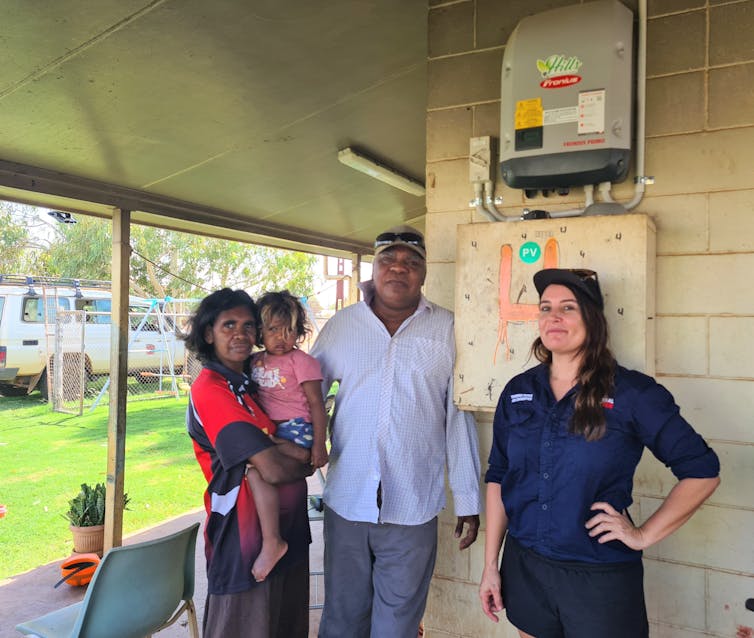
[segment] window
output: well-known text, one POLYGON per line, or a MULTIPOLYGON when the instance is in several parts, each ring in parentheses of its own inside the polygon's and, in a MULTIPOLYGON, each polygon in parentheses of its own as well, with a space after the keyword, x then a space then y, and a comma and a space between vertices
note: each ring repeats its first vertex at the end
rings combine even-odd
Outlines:
POLYGON ((82 310, 86 312, 86 322, 89 324, 105 324, 109 325, 111 322, 111 299, 77 299, 75 303, 77 310, 82 310))
POLYGON ((94 308, 94 312, 98 313, 94 317, 94 322, 98 324, 111 324, 111 318, 112 304, 111 299, 97 299, 92 301, 94 308))
MULTIPOLYGON (((23 301, 23 322, 32 323, 44 323, 43 306, 45 300, 41 297, 25 297, 23 301)), ((46 302, 47 316, 47 323, 55 323, 56 315, 57 310, 70 310, 69 300, 66 298, 57 298, 57 307, 54 298, 47 298, 46 302)))

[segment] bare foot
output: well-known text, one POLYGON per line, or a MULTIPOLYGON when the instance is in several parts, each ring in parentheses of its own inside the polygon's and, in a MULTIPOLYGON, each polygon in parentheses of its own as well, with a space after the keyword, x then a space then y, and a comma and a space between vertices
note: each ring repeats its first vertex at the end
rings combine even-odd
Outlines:
POLYGON ((257 582, 263 582, 280 559, 284 556, 288 548, 288 544, 281 539, 270 541, 264 540, 262 548, 257 558, 252 566, 252 574, 257 582))

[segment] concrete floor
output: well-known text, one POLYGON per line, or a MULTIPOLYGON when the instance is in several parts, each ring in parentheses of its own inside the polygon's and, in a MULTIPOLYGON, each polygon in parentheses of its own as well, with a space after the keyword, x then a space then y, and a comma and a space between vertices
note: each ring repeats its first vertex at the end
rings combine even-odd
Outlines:
MULTIPOLYGON (((0 638, 17 638, 22 635, 15 630, 16 624, 80 601, 85 593, 85 588, 62 585, 56 589, 52 587, 60 578, 61 560, 45 565, 6 580, 0 583, 0 638)), ((203 524, 205 516, 203 510, 197 510, 125 538, 124 545, 164 536, 185 528, 198 521, 203 524)), ((197 536, 196 557, 196 578, 194 600, 197 611, 199 627, 201 627, 206 589, 206 581, 203 536, 201 527, 197 536)), ((311 522, 313 541, 310 550, 311 570, 321 572, 323 559, 322 522, 315 520, 311 522)), ((159 638, 182 638, 190 635, 184 616, 172 626, 155 635, 159 638)), ((323 588, 322 575, 311 578, 311 604, 321 603, 323 599, 323 588)), ((316 637, 321 610, 310 610, 310 637, 316 637)), ((310 493, 321 493, 321 488, 314 476, 310 481, 310 493)))

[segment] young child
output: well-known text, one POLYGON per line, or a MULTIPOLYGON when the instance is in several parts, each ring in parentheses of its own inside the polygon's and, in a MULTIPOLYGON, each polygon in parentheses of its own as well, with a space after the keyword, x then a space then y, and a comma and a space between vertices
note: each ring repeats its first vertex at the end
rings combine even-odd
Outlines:
MULTIPOLYGON (((322 374, 318 360, 296 348, 310 330, 302 303, 287 291, 266 293, 256 301, 262 326, 257 340, 265 349, 252 355, 251 377, 257 385, 260 403, 271 420, 277 424, 276 437, 292 441, 311 450, 311 464, 315 469, 324 466, 328 459, 325 442, 327 421, 321 389, 322 374)), ((279 530, 279 506, 276 488, 264 482, 256 470, 251 467, 246 477, 252 490, 259 515, 263 538, 261 551, 252 567, 252 574, 258 582, 263 581, 287 550, 287 543, 281 538, 279 530)))

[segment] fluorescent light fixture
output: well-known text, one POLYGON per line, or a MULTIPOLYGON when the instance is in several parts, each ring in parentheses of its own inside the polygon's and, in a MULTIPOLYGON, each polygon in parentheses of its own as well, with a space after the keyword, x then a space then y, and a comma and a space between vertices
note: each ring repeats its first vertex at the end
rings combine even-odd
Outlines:
POLYGON ((377 162, 365 156, 360 154, 349 147, 338 151, 338 159, 341 163, 401 190, 416 196, 425 196, 425 189, 424 185, 399 173, 393 169, 377 162))

